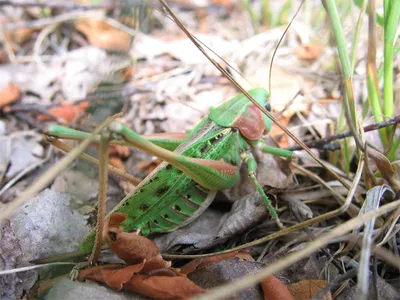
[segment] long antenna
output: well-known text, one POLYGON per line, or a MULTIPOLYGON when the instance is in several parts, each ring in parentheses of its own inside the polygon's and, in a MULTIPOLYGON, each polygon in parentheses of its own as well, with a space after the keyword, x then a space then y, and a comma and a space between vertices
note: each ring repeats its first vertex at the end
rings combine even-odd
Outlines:
POLYGON ((271 98, 272 94, 271 82, 272 70, 273 62, 277 51, 287 32, 291 26, 291 25, 295 19, 299 12, 301 8, 305 1, 306 0, 303 0, 299 6, 298 6, 297 10, 291 20, 287 27, 285 28, 284 32, 280 38, 274 50, 273 54, 271 58, 269 69, 269 86, 268 88, 271 98))

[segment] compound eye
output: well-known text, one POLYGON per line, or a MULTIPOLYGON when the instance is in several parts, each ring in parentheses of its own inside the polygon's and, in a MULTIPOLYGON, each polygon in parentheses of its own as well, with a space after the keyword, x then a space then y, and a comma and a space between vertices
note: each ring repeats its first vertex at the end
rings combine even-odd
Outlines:
POLYGON ((269 112, 271 112, 272 109, 270 104, 271 103, 267 102, 266 103, 264 106, 265 109, 269 112))

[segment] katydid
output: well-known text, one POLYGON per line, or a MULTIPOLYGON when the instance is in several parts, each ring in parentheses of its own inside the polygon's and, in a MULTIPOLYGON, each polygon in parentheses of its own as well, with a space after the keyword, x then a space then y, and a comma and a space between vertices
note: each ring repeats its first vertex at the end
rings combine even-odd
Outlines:
MULTIPOLYGON (((154 171, 150 174, 108 214, 107 218, 114 212, 124 212, 128 217, 122 224, 124 231, 131 231, 139 229, 143 235, 159 232, 170 232, 191 222, 203 212, 212 201, 217 191, 233 187, 239 180, 239 169, 242 161, 248 166, 248 174, 264 201, 271 216, 279 227, 283 227, 274 208, 258 182, 255 175, 257 164, 251 152, 251 148, 257 148, 269 153, 285 157, 291 157, 293 152, 273 147, 267 146, 262 137, 270 130, 272 122, 252 103, 241 93, 215 108, 211 108, 209 115, 202 119, 186 138, 181 140, 179 146, 176 138, 169 145, 166 140, 145 138, 137 134, 122 123, 114 121, 105 129, 110 139, 123 140, 127 144, 145 151, 164 160, 154 171)), ((63 138, 84 138, 85 134, 59 126, 50 126, 48 135, 63 138)), ((257 88, 249 91, 250 95, 261 105, 269 110, 268 93, 265 89, 257 88)), ((80 245, 79 252, 86 255, 93 249, 95 237, 95 229, 93 229, 80 245)))

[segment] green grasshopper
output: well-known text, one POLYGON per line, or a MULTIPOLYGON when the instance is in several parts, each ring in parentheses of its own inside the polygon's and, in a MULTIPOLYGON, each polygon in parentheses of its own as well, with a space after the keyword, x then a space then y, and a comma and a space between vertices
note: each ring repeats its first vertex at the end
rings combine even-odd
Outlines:
MULTIPOLYGON (((248 166, 248 174, 265 203, 272 217, 280 228, 283 227, 273 206, 257 180, 255 175, 257 164, 255 159, 251 153, 252 148, 260 149, 264 152, 285 157, 292 157, 292 151, 267 146, 262 136, 270 130, 272 123, 245 95, 239 94, 215 108, 211 108, 209 115, 202 119, 186 138, 177 138, 167 133, 151 138, 140 136, 122 123, 115 121, 108 125, 105 129, 108 142, 124 140, 126 144, 138 148, 164 160, 154 171, 150 174, 108 214, 106 218, 116 211, 126 214, 127 218, 122 224, 124 231, 131 231, 139 229, 144 236, 151 233, 170 232, 191 222, 201 214, 212 201, 217 191, 230 188, 237 184, 239 177, 239 169, 242 161, 248 166)), ((84 139, 88 134, 60 126, 51 126, 47 135, 65 138, 84 139)), ((265 89, 257 88, 249 91, 250 95, 261 105, 269 111, 268 93, 265 89)), ((82 242, 79 248, 79 253, 86 254, 91 251, 95 243, 96 229, 93 229, 82 242)))

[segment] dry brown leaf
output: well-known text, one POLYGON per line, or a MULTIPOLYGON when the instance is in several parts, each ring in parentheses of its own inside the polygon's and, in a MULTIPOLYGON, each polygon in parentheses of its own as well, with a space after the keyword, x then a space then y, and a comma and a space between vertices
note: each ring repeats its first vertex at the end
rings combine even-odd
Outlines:
POLYGON ((20 91, 18 86, 13 83, 8 83, 0 92, 0 108, 1 108, 14 102, 20 98, 20 91))
POLYGON ((118 156, 124 158, 126 158, 130 156, 130 152, 129 147, 125 146, 117 145, 110 145, 109 150, 109 155, 113 155, 118 156))
MULTIPOLYGON (((324 280, 303 280, 296 283, 288 285, 287 287, 293 296, 295 300, 307 300, 312 298, 324 287, 328 284, 328 282, 324 280)), ((322 300, 332 300, 332 297, 329 291, 328 293, 323 296, 322 300)))
POLYGON ((122 289, 124 284, 130 280, 134 274, 139 273, 142 269, 146 261, 142 261, 144 262, 135 265, 131 265, 123 268, 114 270, 108 269, 103 269, 102 272, 101 272, 105 283, 112 288, 118 291, 122 289))
POLYGON ((195 284, 177 269, 170 268, 171 263, 162 259, 159 249, 154 242, 144 237, 129 233, 123 232, 119 225, 128 217, 122 213, 113 213, 105 225, 104 239, 118 256, 128 262, 137 264, 125 267, 121 267, 121 265, 109 265, 82 270, 77 278, 81 281, 88 279, 107 284, 110 287, 118 291, 124 289, 139 293, 143 295, 160 299, 185 299, 205 292, 205 290, 195 284))
MULTIPOLYGON (((66 124, 69 124, 75 120, 78 116, 83 115, 86 111, 89 105, 89 101, 83 101, 78 104, 74 105, 70 104, 65 104, 61 106, 50 108, 48 111, 48 113, 54 116, 58 119, 62 119, 66 124)), ((51 119, 48 115, 39 114, 36 118, 40 121, 50 121, 51 119)))
POLYGON ((12 35, 12 40, 19 45, 23 45, 26 42, 31 39, 32 35, 38 29, 30 28, 18 28, 12 35))
MULTIPOLYGON (((275 124, 273 124, 271 131, 270 130, 269 135, 275 139, 280 147, 283 148, 285 148, 289 146, 289 141, 287 135, 283 135, 282 132, 282 130, 275 124)), ((289 123, 290 122, 290 118, 289 117, 281 116, 277 118, 279 119, 278 120, 282 125, 287 126, 289 123)))
POLYGON ((321 44, 315 43, 309 43, 311 44, 302 45, 295 49, 294 53, 298 58, 306 60, 313 60, 319 57, 321 54, 323 50, 323 46, 321 44))
POLYGON ((254 261, 253 257, 249 254, 249 252, 245 250, 240 250, 229 253, 223 254, 222 254, 209 257, 199 258, 192 261, 184 265, 181 269, 181 273, 185 274, 189 274, 195 270, 205 266, 206 265, 218 262, 224 260, 232 258, 239 258, 243 260, 252 261, 254 261))
POLYGON ((391 163, 385 155, 378 151, 372 148, 368 148, 368 156, 372 158, 375 162, 377 167, 382 175, 382 177, 386 179, 391 186, 396 190, 400 189, 400 184, 396 178, 396 174, 391 163))
POLYGON ((129 34, 123 31, 117 29, 111 26, 103 20, 91 19, 82 19, 76 22, 76 29, 84 34, 92 45, 108 50, 112 50, 129 51, 131 44, 131 38, 129 34))
POLYGON ((185 276, 152 276, 148 277, 144 275, 134 275, 129 282, 124 285, 124 288, 134 292, 140 293, 140 294, 158 299, 185 299, 201 294, 205 292, 205 290, 198 286, 185 276))
POLYGON ((168 261, 163 260, 160 254, 160 250, 154 242, 144 237, 132 233, 122 232, 122 228, 118 227, 126 218, 126 215, 121 213, 114 213, 105 224, 104 239, 116 255, 128 263, 135 264, 147 260, 143 272, 148 272, 155 269, 170 267, 171 263, 168 261))
POLYGON ((149 260, 156 256, 160 253, 159 249, 156 244, 152 241, 142 236, 130 233, 122 232, 122 230, 119 226, 118 222, 119 221, 123 222, 122 217, 123 213, 115 213, 109 218, 110 222, 105 224, 106 227, 104 239, 117 256, 129 263, 137 263, 145 259, 149 260), (118 217, 118 221, 116 221, 113 219, 118 217), (114 226, 109 226, 109 224, 116 225, 114 226))
POLYGON ((128 67, 120 71, 120 76, 122 81, 125 82, 130 81, 132 79, 133 75, 133 69, 132 67, 128 67))
POLYGON ((289 291, 285 284, 276 277, 272 275, 271 275, 267 277, 261 282, 262 289, 264 294, 264 299, 267 300, 291 300, 296 299, 298 298, 293 298, 292 294, 289 291))
POLYGON ((81 269, 77 278, 78 281, 83 281, 87 279, 93 280, 96 281, 102 280, 102 276, 101 271, 104 269, 118 269, 122 267, 124 265, 118 264, 107 264, 109 265, 104 265, 86 268, 87 269, 81 269))
POLYGON ((184 275, 179 273, 175 268, 156 270, 148 274, 138 274, 143 273, 146 261, 143 262, 138 264, 124 267, 116 264, 94 267, 80 271, 78 278, 79 281, 90 280, 106 284, 110 287, 118 291, 122 289, 128 290, 159 299, 185 299, 199 294, 204 293, 204 289, 198 286, 184 275))
POLYGON ((145 263, 144 261, 141 263, 125 267, 118 264, 112 264, 93 267, 81 270, 77 279, 80 281, 89 280, 105 283, 111 287, 117 290, 121 289, 123 284, 127 282, 132 276, 132 275, 141 271, 145 263))
POLYGON ((120 170, 124 172, 126 172, 126 169, 124 164, 120 157, 110 157, 109 159, 109 163, 113 166, 120 170))
POLYGON ((229 8, 234 5, 234 1, 230 0, 210 0, 211 3, 215 5, 225 6, 225 7, 229 8))
MULTIPOLYGON (((104 225, 105 231, 106 232, 107 230, 112 228, 114 232, 114 233, 118 233, 123 232, 123 229, 118 226, 127 218, 127 215, 123 213, 115 213, 111 215, 109 219, 107 219, 104 225)), ((102 238, 106 239, 104 240, 107 242, 106 238, 108 237, 106 236, 102 238)))
POLYGON ((5 64, 7 61, 8 60, 7 55, 4 50, 0 50, 0 64, 5 64))

